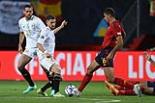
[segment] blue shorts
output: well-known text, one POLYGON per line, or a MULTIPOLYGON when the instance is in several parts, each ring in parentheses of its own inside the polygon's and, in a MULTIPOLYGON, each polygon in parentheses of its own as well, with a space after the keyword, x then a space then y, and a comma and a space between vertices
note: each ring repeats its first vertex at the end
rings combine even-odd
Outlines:
POLYGON ((153 88, 153 93, 155 93, 155 82, 153 81, 148 81, 147 84, 147 86, 153 88))
POLYGON ((153 81, 148 81, 147 84, 148 87, 152 87, 155 88, 155 82, 153 81))
POLYGON ((98 54, 95 59, 98 64, 103 67, 113 67, 113 59, 109 60, 109 62, 105 65, 103 65, 103 58, 106 58, 110 52, 113 48, 111 47, 107 47, 103 49, 101 49, 101 50, 98 54))

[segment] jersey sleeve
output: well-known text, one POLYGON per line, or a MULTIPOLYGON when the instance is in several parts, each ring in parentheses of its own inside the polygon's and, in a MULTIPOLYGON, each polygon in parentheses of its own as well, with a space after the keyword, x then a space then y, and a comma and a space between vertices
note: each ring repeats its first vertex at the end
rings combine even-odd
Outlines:
POLYGON ((21 32, 23 32, 21 21, 19 19, 18 25, 20 33, 21 32))
POLYGON ((155 56, 151 55, 151 59, 155 62, 155 56))
POLYGON ((44 28, 41 32, 41 34, 39 38, 38 39, 37 43, 44 44, 44 43, 47 38, 47 33, 45 29, 44 28))

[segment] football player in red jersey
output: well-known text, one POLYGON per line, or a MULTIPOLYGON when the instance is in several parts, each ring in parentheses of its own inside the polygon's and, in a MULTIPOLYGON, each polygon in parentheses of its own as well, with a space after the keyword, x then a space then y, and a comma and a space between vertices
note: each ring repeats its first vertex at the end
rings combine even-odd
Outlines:
MULTIPOLYGON (((120 85, 122 86, 118 85, 116 85, 112 84, 107 81, 105 81, 106 86, 111 90, 114 95, 136 95, 141 96, 142 94, 142 93, 151 95, 155 95, 155 82, 153 81, 145 81, 141 82, 135 81, 128 81, 124 82, 124 84, 128 84, 128 88, 127 86, 120 85)), ((155 50, 155 48, 152 48, 150 49, 146 52, 144 54, 145 57, 147 61, 148 61, 153 65, 155 66, 155 57, 153 56, 150 55, 152 54, 148 53, 155 50)))
POLYGON ((106 32, 103 43, 102 44, 102 48, 101 50, 96 57, 94 61, 88 66, 87 71, 80 85, 76 91, 75 90, 75 95, 79 96, 80 94, 86 86, 91 80, 93 75, 93 72, 97 70, 98 68, 103 67, 104 67, 104 69, 105 75, 108 81, 115 83, 124 83, 124 80, 123 80, 119 78, 115 78, 113 74, 113 59, 116 52, 120 50, 123 46, 123 38, 125 37, 125 33, 123 28, 120 23, 115 17, 115 11, 111 8, 106 8, 104 12, 104 19, 108 22, 109 26, 106 32))

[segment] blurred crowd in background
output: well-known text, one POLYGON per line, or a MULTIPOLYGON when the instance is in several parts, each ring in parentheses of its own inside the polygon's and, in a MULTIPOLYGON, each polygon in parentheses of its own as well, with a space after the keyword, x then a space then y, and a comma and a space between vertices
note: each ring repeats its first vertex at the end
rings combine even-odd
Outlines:
POLYGON ((68 21, 67 27, 56 34, 56 50, 95 50, 99 49, 104 37, 105 32, 107 28, 107 23, 103 19, 103 12, 105 8, 110 7, 115 8, 117 18, 121 21, 124 27, 127 34, 125 40, 125 44, 124 46, 125 50, 145 50, 154 46, 155 46, 155 0, 0 0, 0 50, 17 50, 18 44, 19 29, 18 28, 18 21, 22 16, 22 9, 25 4, 32 4, 34 7, 35 15, 38 15, 43 21, 47 15, 54 15, 57 19, 57 25, 59 25, 64 19, 68 21))

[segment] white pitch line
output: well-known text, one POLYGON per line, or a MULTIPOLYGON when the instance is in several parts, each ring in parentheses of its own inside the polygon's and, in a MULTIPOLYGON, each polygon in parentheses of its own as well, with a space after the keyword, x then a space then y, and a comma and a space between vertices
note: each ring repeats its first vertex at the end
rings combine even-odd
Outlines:
MULTIPOLYGON (((121 101, 122 100, 112 99, 107 99, 93 98, 84 98, 78 97, 76 98, 70 98, 74 101, 75 100, 79 100, 77 99, 81 100, 85 100, 94 101, 94 103, 117 103, 121 101)), ((16 97, 21 98, 32 98, 36 99, 41 98, 41 99, 54 98, 52 97, 40 97, 42 96, 38 97, 25 97, 11 96, 7 96, 5 97, 0 97, 3 98, 18 98, 16 97)), ((56 98, 66 98, 64 97, 53 97, 56 98)), ((69 99, 69 98, 68 97, 68 99, 69 99)))
POLYGON ((117 103, 121 101, 122 100, 110 99, 104 99, 92 98, 80 98, 78 99, 85 100, 98 101, 94 103, 117 103))
POLYGON ((117 103, 121 101, 122 100, 107 100, 109 101, 104 101, 94 102, 97 103, 117 103))

